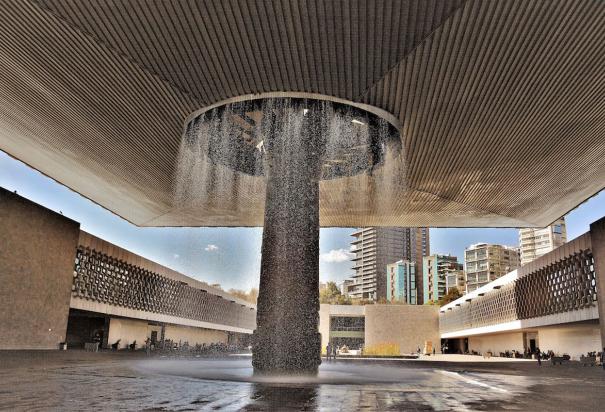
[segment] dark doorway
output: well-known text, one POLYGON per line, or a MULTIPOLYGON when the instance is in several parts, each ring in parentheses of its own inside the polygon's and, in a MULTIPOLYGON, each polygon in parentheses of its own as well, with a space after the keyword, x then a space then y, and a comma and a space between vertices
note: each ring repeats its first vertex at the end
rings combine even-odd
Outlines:
POLYGON ((453 338, 451 339, 442 339, 441 343, 442 345, 442 353, 453 354, 463 354, 468 352, 468 338, 453 338))
POLYGON ((70 309, 67 328, 66 338, 67 348, 72 349, 84 348, 85 343, 99 342, 100 346, 107 340, 107 327, 105 317, 96 313, 70 309))
POLYGON ((151 337, 150 335, 151 344, 155 345, 157 343, 158 337, 158 332, 154 330, 155 331, 151 331, 151 337))

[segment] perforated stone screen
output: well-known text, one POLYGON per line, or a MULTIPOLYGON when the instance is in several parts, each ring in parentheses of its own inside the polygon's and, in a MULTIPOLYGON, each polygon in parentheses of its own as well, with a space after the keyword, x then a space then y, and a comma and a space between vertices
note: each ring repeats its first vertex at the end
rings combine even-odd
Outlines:
POLYGON ((77 250, 75 262, 72 294, 77 297, 117 306, 189 319, 249 329, 254 329, 256 312, 251 308, 238 303, 193 287, 184 282, 177 281, 88 248, 80 246, 77 250))
MULTIPOLYGON (((569 244, 563 250, 567 255, 563 255, 561 250, 556 250, 541 258, 541 262, 549 262, 542 267, 539 263, 526 266, 531 271, 512 282, 474 298, 440 314, 440 331, 444 333, 499 324, 519 320, 528 319, 588 308, 597 305, 597 285, 592 251, 588 248, 573 251, 569 244)), ((584 238, 574 244, 581 245, 584 238)))

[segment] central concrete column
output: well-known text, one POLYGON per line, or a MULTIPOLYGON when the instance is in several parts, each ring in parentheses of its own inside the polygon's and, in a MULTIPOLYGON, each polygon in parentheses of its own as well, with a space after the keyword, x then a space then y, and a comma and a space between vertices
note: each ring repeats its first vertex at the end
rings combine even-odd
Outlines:
MULTIPOLYGON (((290 136, 283 129, 278 130, 265 144, 267 148, 267 185, 259 294, 257 308, 257 326, 253 341, 253 365, 255 373, 316 373, 320 362, 321 338, 318 330, 319 290, 319 190, 321 147, 319 135, 312 132, 290 136)), ((305 119, 302 128, 313 128, 312 120, 305 119)))
POLYGON ((597 300, 599 316, 599 321, 601 337, 601 350, 605 345, 605 218, 601 218, 601 219, 591 224, 590 228, 591 244, 594 262, 594 267, 597 284, 597 300))

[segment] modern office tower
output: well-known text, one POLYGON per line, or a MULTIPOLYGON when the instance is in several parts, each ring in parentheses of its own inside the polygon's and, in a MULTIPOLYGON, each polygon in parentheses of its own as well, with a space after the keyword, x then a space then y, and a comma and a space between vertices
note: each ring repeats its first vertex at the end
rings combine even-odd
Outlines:
MULTIPOLYGON (((416 263, 416 274, 421 273, 422 257, 429 253, 429 228, 375 227, 370 227, 357 230, 352 235, 355 239, 351 242, 352 252, 356 255, 353 259, 355 274, 350 279, 354 282, 347 285, 347 295, 352 298, 378 300, 382 298, 386 299, 387 295, 386 268, 388 264, 402 260, 408 260, 416 263)), ((417 289, 421 290, 421 277, 417 276, 416 283, 417 289)))
POLYGON ((444 255, 437 254, 423 257, 423 268, 422 276, 424 285, 423 294, 423 303, 431 301, 436 302, 447 293, 447 279, 450 274, 455 274, 457 278, 464 265, 458 262, 457 257, 449 255, 444 255))
POLYGON ((482 243, 470 245, 465 251, 465 257, 464 266, 466 278, 466 293, 470 292, 502 276, 511 271, 516 269, 520 266, 519 249, 515 247, 482 243))
POLYGON ((417 304, 416 273, 416 263, 408 260, 400 260, 400 261, 387 265, 387 301, 392 302, 399 302, 411 304, 417 304))
POLYGON ((548 227, 539 229, 535 228, 528 228, 520 229, 519 234, 519 240, 521 255, 521 265, 528 263, 566 243, 567 239, 565 218, 563 217, 556 221, 548 227))

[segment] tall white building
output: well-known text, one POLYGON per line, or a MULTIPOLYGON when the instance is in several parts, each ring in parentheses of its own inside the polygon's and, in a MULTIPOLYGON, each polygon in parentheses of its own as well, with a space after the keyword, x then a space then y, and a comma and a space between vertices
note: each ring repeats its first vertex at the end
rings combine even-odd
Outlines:
POLYGON ((567 239, 565 218, 563 217, 547 227, 538 229, 534 228, 528 228, 520 229, 519 234, 519 241, 521 253, 521 265, 528 263, 566 243, 567 239))

